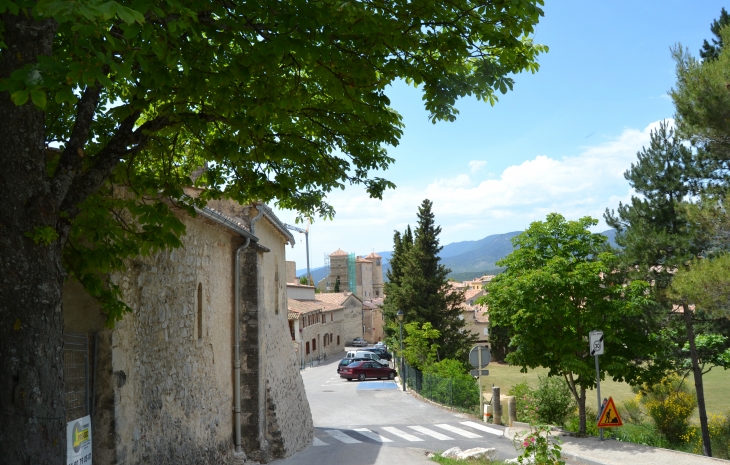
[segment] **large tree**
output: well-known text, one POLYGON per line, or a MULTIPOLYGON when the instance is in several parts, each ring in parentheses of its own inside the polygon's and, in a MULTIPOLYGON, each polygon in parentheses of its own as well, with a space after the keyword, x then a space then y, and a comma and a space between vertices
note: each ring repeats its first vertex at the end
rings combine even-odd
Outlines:
POLYGON ((443 265, 438 254, 442 248, 438 239, 441 229, 435 222, 431 201, 426 198, 418 209, 418 224, 411 239, 410 226, 401 238, 396 232, 394 246, 397 250, 399 276, 388 275, 398 278, 387 284, 384 306, 384 316, 390 321, 395 321, 396 311, 401 310, 405 313, 404 322, 409 323, 415 322, 420 324, 429 323, 439 334, 434 343, 438 346, 435 355, 437 360, 452 358, 465 363, 468 351, 477 337, 464 330, 465 322, 462 317, 463 292, 453 292, 447 277, 451 271, 443 265))
POLYGON ((624 175, 639 196, 633 196, 629 205, 620 204, 617 212, 607 210, 604 216, 608 224, 617 230, 616 241, 620 247, 623 264, 631 271, 633 276, 652 282, 653 297, 666 309, 669 318, 682 318, 683 328, 680 340, 676 340, 679 363, 687 357, 679 350, 687 341, 697 396, 700 422, 705 455, 711 456, 711 450, 704 397, 703 372, 696 343, 696 315, 687 299, 679 299, 667 292, 676 272, 707 250, 709 242, 706 232, 694 221, 690 221, 687 206, 699 179, 706 177, 698 156, 665 121, 658 129, 652 131, 650 145, 637 154, 638 159, 624 175))
POLYGON ((401 118, 390 106, 386 91, 396 79, 421 87, 432 121, 455 119, 455 100, 468 94, 494 104, 496 93, 511 90, 515 73, 537 70, 537 55, 546 48, 532 43, 530 36, 541 14, 542 1, 441 0, 368 2, 281 0, 243 1, 59 0, 17 0, 0 2, 0 145, 2 153, 0 220, 0 256, 3 278, 0 287, 0 444, 5 460, 15 463, 61 463, 64 447, 61 286, 69 272, 102 301, 112 323, 126 310, 117 289, 105 279, 108 272, 121 269, 125 257, 178 245, 183 229, 168 205, 188 209, 213 197, 227 197, 242 202, 262 199, 308 214, 332 215, 333 209, 323 200, 329 190, 359 183, 375 198, 393 184, 372 173, 391 164, 385 147, 397 144, 402 132, 401 118), (182 196, 182 186, 191 184, 190 172, 207 162, 208 169, 196 182, 205 189, 198 200, 182 196))
POLYGON ((648 283, 636 280, 627 283, 624 274, 617 269, 616 257, 606 249, 606 236, 592 233, 587 228, 597 225, 597 221, 588 217, 575 221, 568 221, 558 213, 550 213, 545 220, 532 223, 526 231, 512 239, 515 250, 497 264, 507 268, 490 282, 487 295, 480 300, 488 305, 490 321, 510 330, 512 352, 505 359, 511 364, 521 366, 524 372, 529 368, 544 367, 549 369, 548 375, 564 378, 579 407, 580 433, 586 433, 586 390, 596 385, 594 360, 589 351, 588 337, 591 330, 603 330, 605 354, 600 357, 601 378, 608 374, 615 380, 636 385, 657 379, 664 371, 654 335, 657 323, 652 312, 645 312, 650 303, 646 295, 648 283))

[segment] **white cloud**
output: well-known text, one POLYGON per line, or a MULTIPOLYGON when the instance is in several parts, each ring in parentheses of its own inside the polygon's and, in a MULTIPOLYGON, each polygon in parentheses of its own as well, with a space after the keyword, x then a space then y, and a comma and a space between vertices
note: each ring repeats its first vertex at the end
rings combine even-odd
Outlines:
MULTIPOLYGON (((425 197, 432 200, 437 223, 442 226, 442 245, 454 241, 482 239, 486 235, 524 229, 530 222, 542 219, 550 212, 558 212, 572 220, 588 215, 601 220, 597 230, 608 229, 601 217, 606 208, 615 209, 620 201, 626 202, 633 193, 622 175, 636 159, 636 152, 649 143, 650 131, 658 126, 660 122, 654 122, 642 130, 626 129, 615 139, 599 145, 583 147, 578 155, 555 159, 542 155, 507 168, 499 175, 476 175, 473 166, 486 162, 473 161, 468 164, 472 172, 445 179, 437 179, 427 185, 399 183, 398 189, 386 192, 383 201, 370 199, 363 191, 353 188, 331 194, 328 201, 337 209, 336 219, 332 222, 317 220, 311 228, 310 244, 313 266, 321 266, 324 253, 330 253, 340 247, 350 252, 365 253, 391 249, 393 230, 404 230, 407 224, 415 225, 417 208, 425 197)), ((300 264, 304 264, 304 247, 297 247, 292 255, 300 264)), ((282 212, 282 219, 287 220, 288 215, 282 212)))
POLYGON ((482 160, 471 160, 468 165, 470 169, 471 173, 475 173, 479 171, 486 166, 487 162, 482 160))

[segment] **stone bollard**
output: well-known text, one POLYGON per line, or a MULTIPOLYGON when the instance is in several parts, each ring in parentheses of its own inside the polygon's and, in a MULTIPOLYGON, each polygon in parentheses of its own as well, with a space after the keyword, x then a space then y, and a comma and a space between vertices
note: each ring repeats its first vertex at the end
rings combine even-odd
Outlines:
POLYGON ((500 388, 497 386, 492 386, 492 402, 493 424, 497 425, 501 424, 501 403, 500 388))
POLYGON ((509 419, 508 424, 511 428, 517 420, 517 416, 516 399, 514 396, 508 396, 508 413, 509 419))

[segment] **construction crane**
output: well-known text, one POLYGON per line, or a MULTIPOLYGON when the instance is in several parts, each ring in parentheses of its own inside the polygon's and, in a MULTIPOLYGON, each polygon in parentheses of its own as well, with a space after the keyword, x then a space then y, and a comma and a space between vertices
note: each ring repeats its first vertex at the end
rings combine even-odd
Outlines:
POLYGON ((301 233, 305 235, 306 252, 307 268, 307 280, 309 285, 312 286, 314 285, 310 270, 309 255, 309 245, 308 241, 309 227, 309 222, 308 220, 307 228, 303 229, 296 226, 285 224, 285 226, 287 229, 301 233))

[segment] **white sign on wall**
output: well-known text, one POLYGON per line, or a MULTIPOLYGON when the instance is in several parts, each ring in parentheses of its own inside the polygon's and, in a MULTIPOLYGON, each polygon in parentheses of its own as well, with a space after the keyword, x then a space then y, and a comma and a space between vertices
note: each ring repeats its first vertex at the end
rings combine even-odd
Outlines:
POLYGON ((67 465, 91 465, 92 461, 92 448, 91 425, 90 415, 67 423, 67 465))

